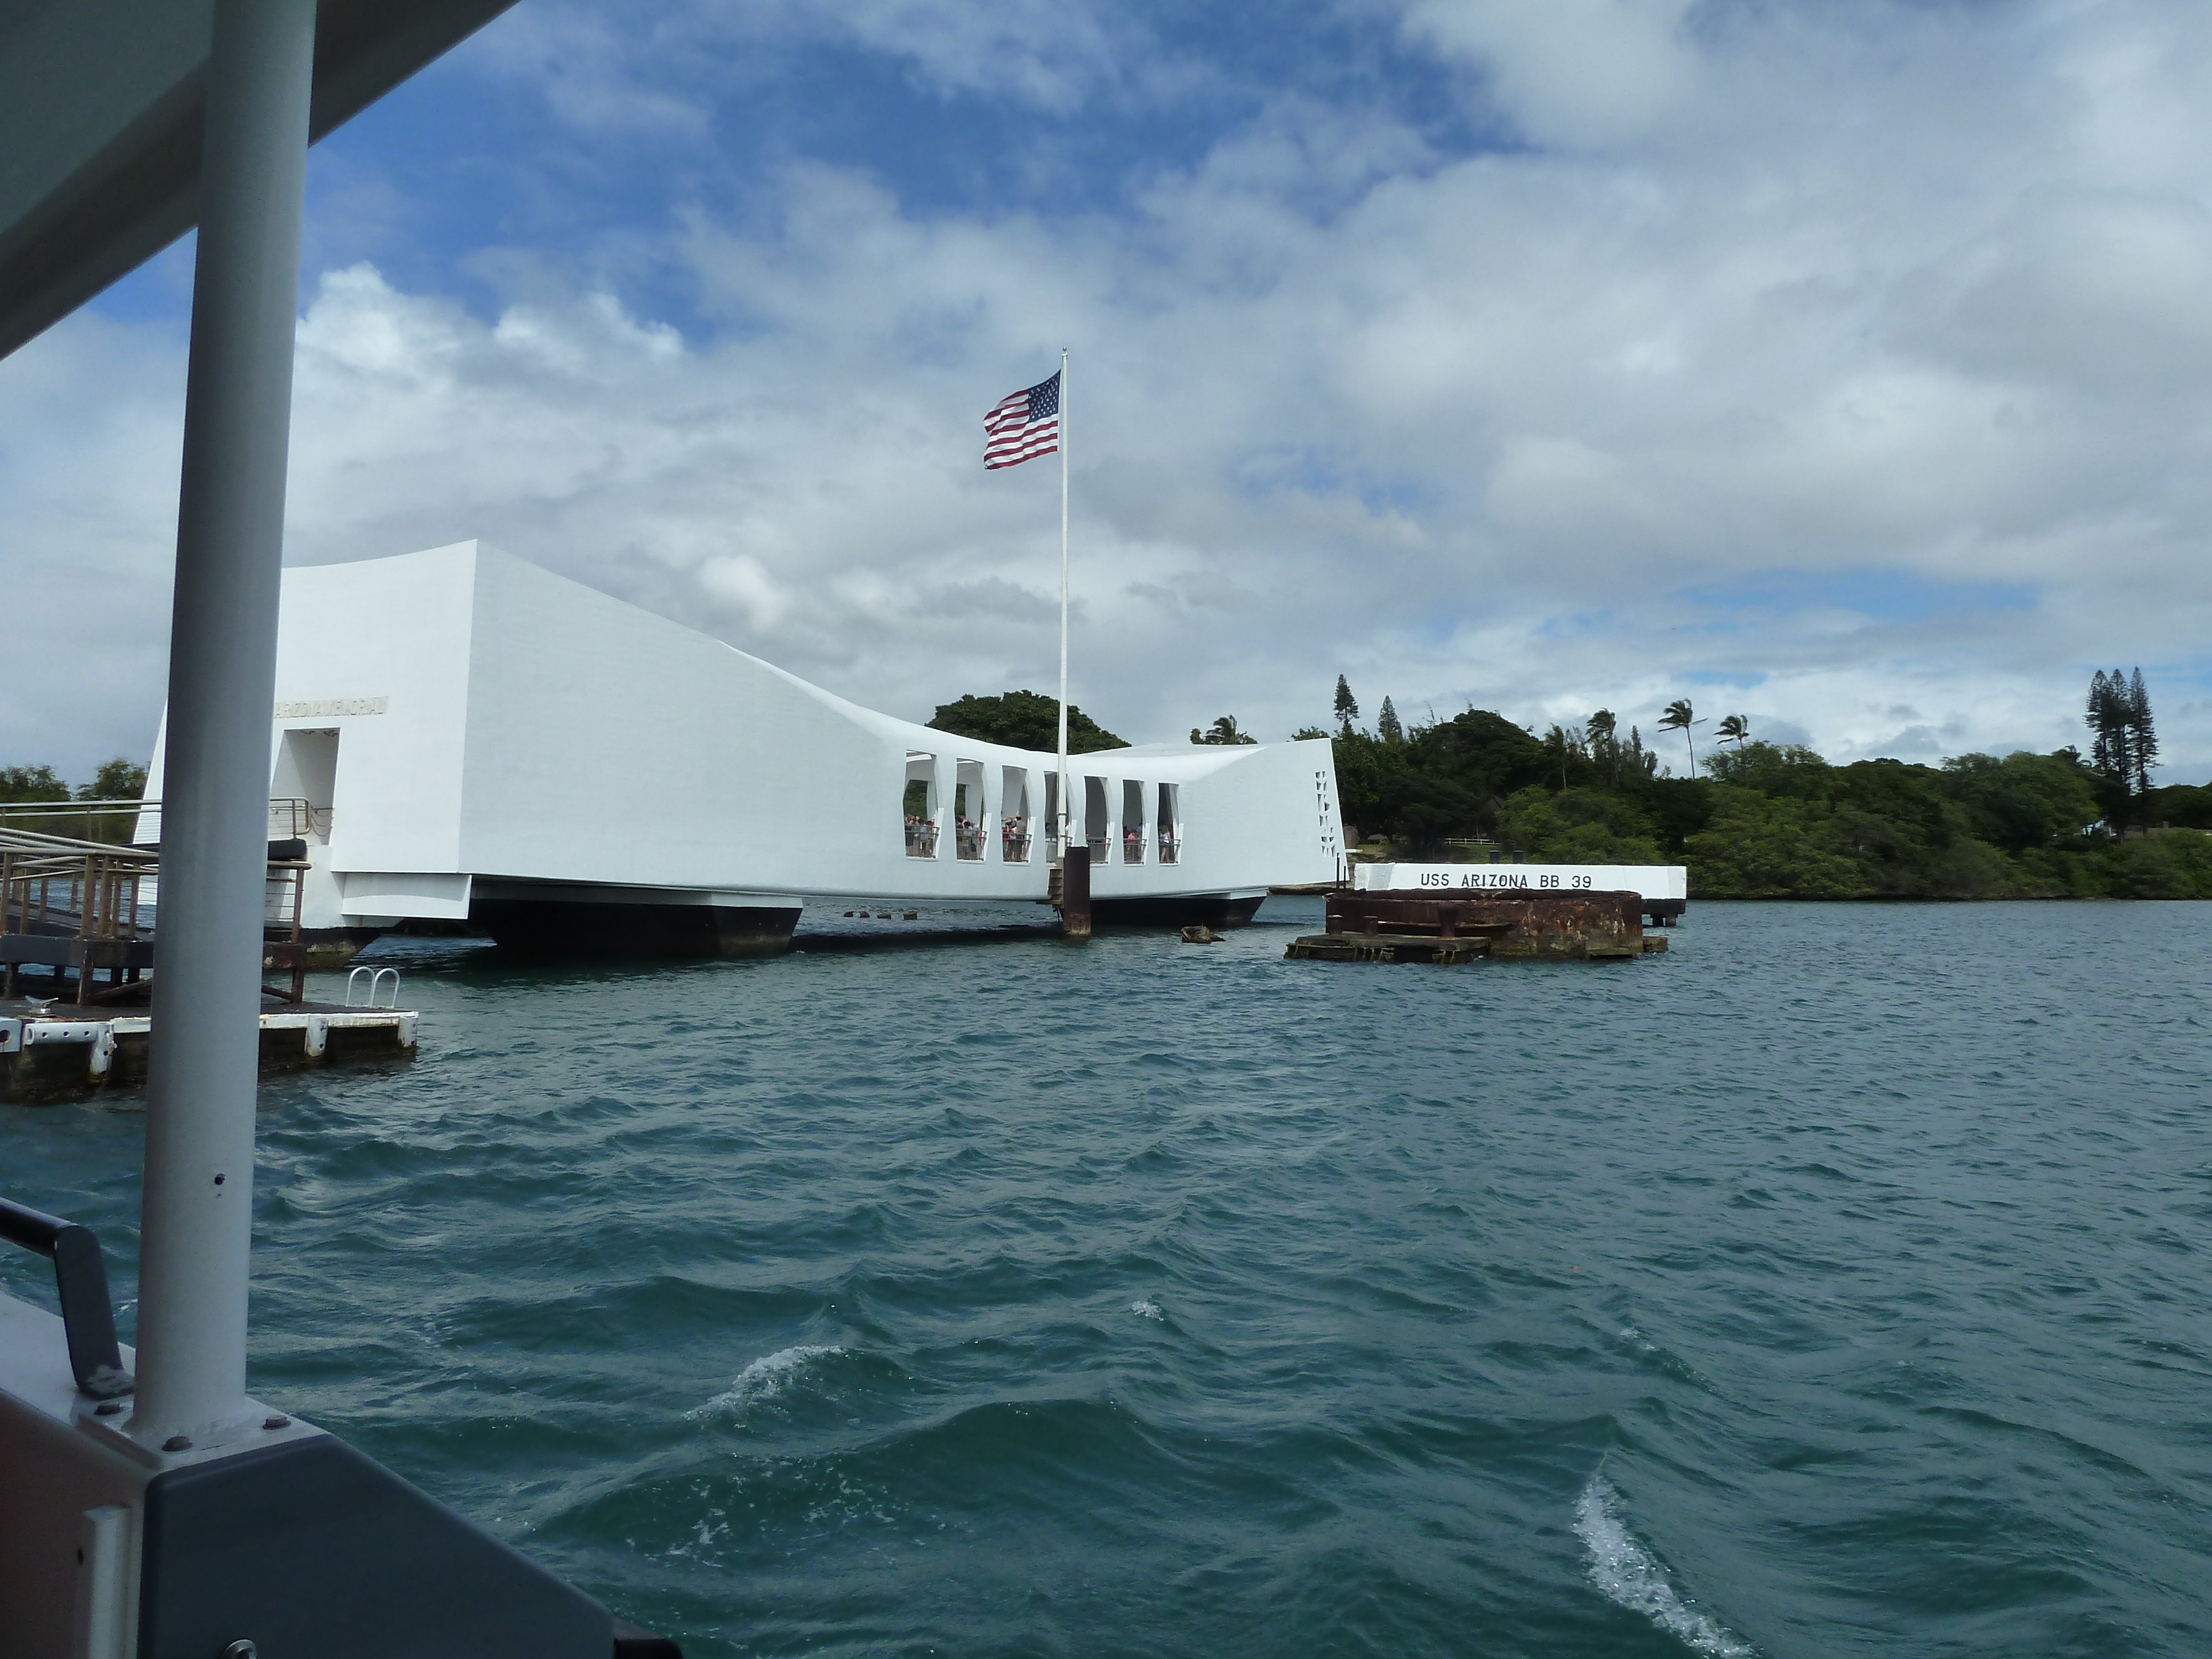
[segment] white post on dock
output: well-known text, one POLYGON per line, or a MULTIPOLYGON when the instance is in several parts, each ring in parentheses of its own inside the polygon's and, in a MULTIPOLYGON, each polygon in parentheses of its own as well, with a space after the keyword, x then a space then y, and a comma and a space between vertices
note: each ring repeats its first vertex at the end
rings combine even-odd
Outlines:
POLYGON ((1059 777, 1059 805, 1061 817, 1060 842, 1063 864, 1068 846, 1071 821, 1068 782, 1067 698, 1068 695, 1069 530, 1069 450, 1068 349, 1063 346, 1059 391, 1058 447, 1062 460, 1062 561, 1060 590, 1060 673, 1057 752, 1059 777))
POLYGON ((134 1435, 157 1443, 205 1434, 244 1410, 270 750, 304 176, 313 62, 316 0, 216 0, 209 64, 172 631, 155 977, 158 1001, 149 1054, 134 1435))

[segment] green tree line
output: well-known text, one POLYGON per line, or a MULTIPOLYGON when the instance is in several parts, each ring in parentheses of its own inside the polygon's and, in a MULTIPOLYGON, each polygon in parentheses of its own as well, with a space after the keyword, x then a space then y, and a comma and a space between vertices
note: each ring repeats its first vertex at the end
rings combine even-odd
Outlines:
MULTIPOLYGON (((2094 684, 2087 721, 2096 741, 2088 759, 2070 746, 2051 753, 1966 754, 1932 766, 1883 759, 1833 765, 1810 747, 1754 739, 1742 715, 1724 718, 1689 776, 1668 775, 1635 726, 1623 737, 1610 710, 1539 736, 1491 710, 1473 709, 1407 727, 1387 700, 1376 731, 1356 727, 1358 702, 1340 679, 1334 732, 1310 727, 1299 735, 1333 737, 1344 818, 1363 836, 1382 835, 1407 854, 1435 853, 1449 841, 1481 840, 1540 862, 1684 863, 1698 896, 1833 898, 2212 897, 2212 787, 2152 785, 2156 740, 2142 678, 2113 673, 2094 684)), ((1686 699, 1668 708, 1657 724, 1683 738, 1677 760, 1691 754, 1699 721, 1686 699)))
POLYGON ((0 767, 0 823, 43 833, 101 842, 128 842, 136 821, 132 814, 112 812, 9 814, 9 806, 38 806, 80 801, 137 800, 143 796, 146 781, 145 769, 121 757, 102 764, 91 781, 74 789, 48 764, 21 764, 0 767))
POLYGON ((136 799, 142 796, 147 777, 145 769, 121 757, 100 765, 93 781, 73 790, 50 765, 18 765, 0 767, 0 804, 136 799))

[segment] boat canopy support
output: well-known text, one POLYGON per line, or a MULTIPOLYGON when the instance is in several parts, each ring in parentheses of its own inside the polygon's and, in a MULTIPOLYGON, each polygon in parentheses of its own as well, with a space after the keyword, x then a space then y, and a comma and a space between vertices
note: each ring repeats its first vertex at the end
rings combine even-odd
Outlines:
POLYGON ((282 560, 300 242, 316 19, 314 0, 218 0, 213 17, 183 451, 163 790, 163 912, 155 951, 163 1014, 149 1049, 135 1437, 154 1443, 209 1434, 243 1414, 269 755, 282 560))
MULTIPOLYGON (((87 1229, 16 1205, 0 1205, 0 1236, 55 1260, 63 1317, 0 1294, 0 1617, 9 1659, 193 1659, 264 1651, 346 1659, 445 1654, 509 1659, 666 1659, 673 1645, 628 1631, 589 1598, 319 1430, 246 1395, 246 1335, 270 749, 303 192, 319 0, 211 0, 161 799, 161 909, 153 957, 161 995, 149 1049, 136 1354, 118 1346, 97 1244, 87 1229)), ((482 5, 362 5, 371 23, 482 5)), ((51 7, 57 19, 83 9, 86 30, 114 31, 107 9, 51 7)))

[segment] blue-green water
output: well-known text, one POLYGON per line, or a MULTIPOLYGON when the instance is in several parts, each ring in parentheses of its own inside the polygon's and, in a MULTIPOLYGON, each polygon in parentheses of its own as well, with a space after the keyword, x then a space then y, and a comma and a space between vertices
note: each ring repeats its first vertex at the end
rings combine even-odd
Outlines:
MULTIPOLYGON (((405 990, 424 1015, 418 1063, 277 1081, 264 1093, 253 1378, 257 1391, 333 1429, 696 1656, 747 1654, 1155 1655, 2201 1655, 2212 1650, 2212 1114, 2205 987, 2212 906, 1695 907, 1671 955, 1631 964, 1380 969, 1278 959, 1314 906, 1274 902, 1260 926, 1203 949, 1152 935, 811 951, 769 963, 599 973, 514 969, 470 947, 410 947, 405 990)), ((0 1114, 5 1191, 99 1225, 131 1295, 140 1119, 125 1102, 0 1114)), ((9 1289, 44 1294, 28 1258, 0 1267, 9 1289)))

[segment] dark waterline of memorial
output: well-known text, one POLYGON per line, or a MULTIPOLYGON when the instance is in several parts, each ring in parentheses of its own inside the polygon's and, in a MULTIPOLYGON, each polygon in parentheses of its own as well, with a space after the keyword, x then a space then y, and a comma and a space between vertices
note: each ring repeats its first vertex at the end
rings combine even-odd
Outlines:
MULTIPOLYGON (((1632 963, 1382 968, 1280 961, 1319 904, 1272 900, 1258 926, 1203 947, 1160 934, 1104 934, 1086 948, 992 930, 1025 914, 952 916, 976 936, 897 949, 918 925, 843 921, 787 959, 639 970, 523 970, 466 945, 386 944, 423 1018, 417 1062, 273 1081, 261 1116, 252 1387, 334 1431, 694 1655, 1663 1656, 2199 1656, 2212 1650, 2212 1118, 2206 980, 2212 905, 1695 905, 1670 954, 1632 963)), ((0 1191, 100 1229, 131 1321, 142 1119, 135 1097, 0 1112, 0 1191)), ((48 1301, 38 1262, 0 1261, 0 1289, 48 1301)))

